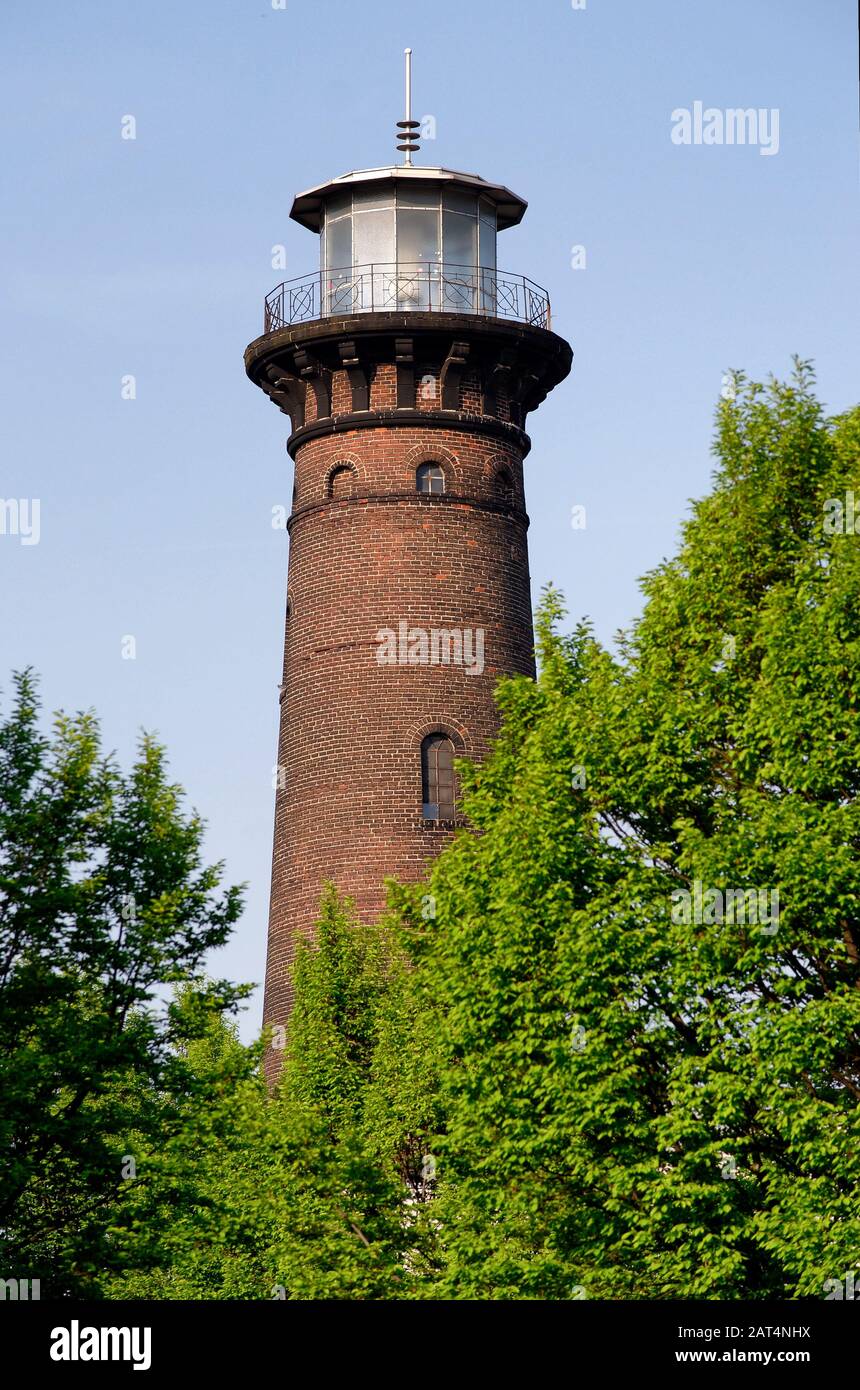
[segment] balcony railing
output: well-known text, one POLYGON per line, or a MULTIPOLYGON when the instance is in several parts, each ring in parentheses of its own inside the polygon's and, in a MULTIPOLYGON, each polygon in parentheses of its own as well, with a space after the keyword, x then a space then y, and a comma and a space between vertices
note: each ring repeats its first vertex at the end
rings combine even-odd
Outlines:
POLYGON ((344 269, 319 272, 281 283, 265 297, 264 332, 268 332, 306 321, 345 314, 393 311, 413 311, 475 314, 493 318, 512 319, 549 330, 550 326, 550 304, 547 292, 528 278, 482 267, 432 263, 375 263, 344 269))

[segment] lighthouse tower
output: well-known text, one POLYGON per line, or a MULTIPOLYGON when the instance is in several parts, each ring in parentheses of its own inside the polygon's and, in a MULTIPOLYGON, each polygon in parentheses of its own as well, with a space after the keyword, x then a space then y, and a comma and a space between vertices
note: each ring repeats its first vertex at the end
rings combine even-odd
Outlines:
MULTIPOLYGON (((453 764, 456 757, 483 758, 499 725, 492 692, 500 675, 535 672, 522 463, 530 448, 526 418, 570 371, 572 349, 551 330, 548 294, 526 276, 497 269, 497 235, 522 219, 527 204, 509 189, 471 174, 414 165, 418 124, 410 115, 410 56, 407 50, 407 111, 397 130, 401 164, 348 173, 296 196, 290 216, 320 238, 319 269, 274 289, 265 300, 264 331, 244 353, 248 376, 291 421, 287 450, 294 461, 271 898, 264 1008, 266 1029, 286 1024, 291 1004, 291 969, 298 941, 313 934, 323 882, 331 880, 365 918, 383 909, 385 876, 416 879, 462 823, 453 764)), ((274 1076, 278 1055, 270 1049, 267 1067, 274 1076)))

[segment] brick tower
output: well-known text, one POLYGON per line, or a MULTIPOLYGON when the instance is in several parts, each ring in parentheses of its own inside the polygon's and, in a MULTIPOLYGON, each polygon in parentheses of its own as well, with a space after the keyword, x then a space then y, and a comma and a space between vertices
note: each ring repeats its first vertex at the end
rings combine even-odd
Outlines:
MULTIPOLYGON (((520 221, 527 204, 506 188, 475 176, 411 163, 417 143, 408 107, 399 135, 404 164, 343 175, 295 197, 290 216, 321 237, 320 270, 277 287, 265 300, 265 332, 245 350, 246 372, 292 422, 287 447, 294 463, 272 879, 264 1012, 267 1028, 287 1022, 291 1000, 290 972, 297 940, 312 932, 325 879, 353 898, 360 916, 372 916, 384 906, 384 877, 418 878, 460 823, 451 759, 484 756, 499 723, 492 691, 500 675, 535 671, 522 465, 530 446, 526 417, 570 371, 572 349, 551 331, 548 296, 528 278, 496 270, 496 234, 520 221)), ((278 1056, 270 1048, 267 1066, 274 1076, 278 1056)))

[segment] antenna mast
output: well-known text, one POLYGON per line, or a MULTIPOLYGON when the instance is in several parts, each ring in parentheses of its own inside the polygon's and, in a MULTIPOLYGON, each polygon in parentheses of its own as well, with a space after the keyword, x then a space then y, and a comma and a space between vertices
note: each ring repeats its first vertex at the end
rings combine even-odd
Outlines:
POLYGON ((412 119, 412 49, 408 47, 405 51, 405 120, 397 121, 397 149, 405 154, 404 164, 407 168, 412 166, 412 154, 420 149, 417 133, 421 122, 412 119))

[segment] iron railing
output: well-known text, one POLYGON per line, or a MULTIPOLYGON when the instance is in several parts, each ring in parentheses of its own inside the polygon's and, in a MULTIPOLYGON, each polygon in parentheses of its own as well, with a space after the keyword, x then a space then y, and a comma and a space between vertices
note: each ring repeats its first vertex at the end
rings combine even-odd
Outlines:
POLYGON ((474 314, 518 321, 546 329, 550 329, 550 304, 547 292, 528 278, 486 268, 442 263, 400 263, 371 264, 316 273, 281 283, 265 297, 264 328, 265 333, 306 321, 344 314, 408 310, 413 311, 474 314))

